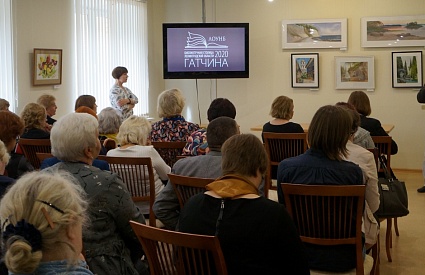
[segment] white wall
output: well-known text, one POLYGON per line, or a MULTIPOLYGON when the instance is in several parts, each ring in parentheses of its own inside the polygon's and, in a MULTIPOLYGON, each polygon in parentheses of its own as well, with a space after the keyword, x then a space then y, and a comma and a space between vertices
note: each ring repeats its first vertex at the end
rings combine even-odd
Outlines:
MULTIPOLYGON (((417 15, 425 13, 425 1, 419 0, 395 1, 396 0, 350 1, 318 0, 314 1, 300 0, 276 0, 270 3, 266 0, 234 0, 228 1, 206 0, 207 22, 250 22, 250 79, 217 80, 217 97, 228 97, 237 106, 237 120, 243 132, 250 132, 250 126, 264 123, 270 119, 268 113, 272 100, 279 95, 286 95, 294 99, 295 111, 293 122, 309 122, 317 109, 321 106, 347 100, 352 90, 335 90, 334 56, 375 56, 375 91, 368 93, 372 106, 372 117, 377 117, 383 124, 395 124, 395 129, 390 133, 399 145, 399 153, 392 158, 393 167, 409 169, 421 169, 425 141, 425 124, 423 120, 425 114, 416 100, 417 89, 393 89, 391 83, 391 51, 423 51, 424 47, 386 48, 361 48, 360 43, 360 18, 368 16, 388 16, 417 15), (348 18, 348 50, 330 49, 281 50, 281 19, 325 19, 327 18, 348 18), (318 91, 310 91, 309 89, 291 88, 290 77, 290 53, 319 53, 320 65, 320 87, 318 91)), ((166 22, 202 22, 201 0, 188 0, 182 1, 166 0, 166 22)), ((192 108, 192 114, 185 114, 197 122, 197 112, 193 113, 196 105, 195 80, 165 80, 166 88, 178 87, 184 90, 188 103, 192 108)), ((210 101, 210 88, 216 88, 207 80, 202 80, 200 86, 201 115, 206 122, 206 110, 210 101)))
MULTIPOLYGON (((425 1, 421 0, 371 0, 349 1, 321 0, 312 1, 302 0, 275 0, 271 3, 266 0, 205 0, 207 22, 250 22, 250 79, 198 80, 201 123, 206 123, 206 111, 212 99, 216 97, 227 97, 237 106, 237 120, 243 132, 250 132, 250 127, 267 122, 270 104, 275 97, 284 94, 294 99, 295 111, 293 122, 309 122, 314 113, 320 106, 347 100, 351 90, 335 90, 334 63, 334 56, 375 56, 375 92, 369 92, 373 110, 372 115, 385 123, 396 124, 391 134, 399 145, 399 153, 393 157, 393 168, 420 169, 425 145, 425 123, 421 122, 425 114, 416 100, 416 91, 409 89, 393 89, 391 85, 391 51, 423 51, 424 47, 395 48, 360 48, 360 18, 367 16, 393 16, 425 14, 425 1), (284 19, 325 19, 328 18, 348 18, 348 51, 327 49, 297 50, 282 50, 280 21, 284 19), (291 88, 290 77, 290 53, 320 53, 320 87, 318 91, 291 88)), ((68 13, 72 6, 72 0, 14 0, 16 58, 19 101, 18 112, 29 102, 35 101, 38 96, 46 92, 51 93, 57 97, 58 117, 72 111, 75 97, 74 75, 69 61, 74 57, 72 41, 72 15, 68 13), (51 86, 35 87, 31 85, 32 50, 38 48, 63 48, 64 56, 63 78, 61 87, 55 91, 51 86)), ((156 117, 156 97, 162 90, 174 87, 182 89, 186 97, 187 105, 184 115, 189 120, 199 123, 195 80, 162 80, 162 32, 161 23, 166 22, 202 22, 202 0, 148 0, 150 93, 150 115, 156 117)))

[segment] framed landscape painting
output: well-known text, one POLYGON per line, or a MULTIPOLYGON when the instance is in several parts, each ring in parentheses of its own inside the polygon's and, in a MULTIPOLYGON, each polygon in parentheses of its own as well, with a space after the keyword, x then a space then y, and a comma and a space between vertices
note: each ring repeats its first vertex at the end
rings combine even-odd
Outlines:
POLYGON ((62 76, 62 49, 34 49, 34 58, 33 81, 33 85, 56 85, 61 84, 62 76))
POLYGON ((318 53, 311 53, 309 54, 291 54, 291 83, 293 88, 319 88, 319 57, 318 53))
POLYGON ((425 15, 419 15, 415 16, 380 17, 365 17, 361 19, 361 47, 395 47, 418 46, 425 46, 425 15))
POLYGON ((422 74, 423 76, 422 67, 422 51, 413 51, 409 52, 392 52, 392 87, 397 88, 421 88, 423 81, 422 74))
POLYGON ((327 19, 305 20, 282 20, 282 48, 285 49, 321 48, 347 48, 347 18, 341 19, 327 19))
POLYGON ((364 89, 371 90, 375 88, 374 77, 374 56, 358 57, 335 57, 336 83, 336 89, 364 89))

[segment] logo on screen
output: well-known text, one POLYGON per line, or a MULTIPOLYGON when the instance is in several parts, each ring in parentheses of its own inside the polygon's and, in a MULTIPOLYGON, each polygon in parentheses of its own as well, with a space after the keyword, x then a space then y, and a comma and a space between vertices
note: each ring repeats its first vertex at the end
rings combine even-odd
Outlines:
MULTIPOLYGON (((197 49, 201 48, 206 49, 206 48, 211 49, 221 49, 226 48, 227 50, 228 46, 226 45, 221 45, 217 43, 213 42, 208 42, 206 38, 203 35, 194 33, 188 32, 187 41, 187 43, 185 47, 187 49, 197 49)), ((214 37, 209 37, 208 41, 224 41, 226 40, 225 36, 212 36, 214 37)))

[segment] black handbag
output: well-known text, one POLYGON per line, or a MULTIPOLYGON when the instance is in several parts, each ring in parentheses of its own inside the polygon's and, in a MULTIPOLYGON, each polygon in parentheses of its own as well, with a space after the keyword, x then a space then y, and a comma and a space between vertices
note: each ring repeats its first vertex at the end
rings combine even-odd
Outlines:
POLYGON ((382 169, 384 170, 385 178, 378 178, 378 185, 380 196, 380 205, 378 209, 375 214, 380 218, 400 217, 405 216, 409 214, 408 205, 408 196, 405 184, 405 182, 394 179, 390 174, 381 155, 379 159, 382 169))

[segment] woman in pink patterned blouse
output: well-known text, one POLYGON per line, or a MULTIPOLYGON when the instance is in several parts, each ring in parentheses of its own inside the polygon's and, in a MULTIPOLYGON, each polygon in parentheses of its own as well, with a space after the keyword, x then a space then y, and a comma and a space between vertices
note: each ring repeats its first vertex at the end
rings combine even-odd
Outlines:
MULTIPOLYGON (((162 92, 158 97, 158 102, 157 107, 158 115, 164 119, 161 120, 152 124, 151 139, 152 142, 161 141, 186 141, 192 133, 200 128, 198 124, 186 121, 181 114, 185 104, 184 97, 179 89, 172 89, 162 92)), ((166 156, 162 155, 166 163, 169 163, 169 158, 173 159, 178 152, 171 152, 166 156)))

